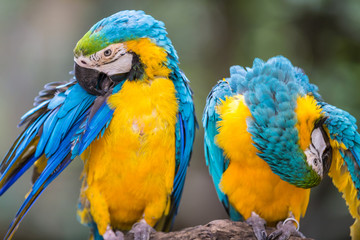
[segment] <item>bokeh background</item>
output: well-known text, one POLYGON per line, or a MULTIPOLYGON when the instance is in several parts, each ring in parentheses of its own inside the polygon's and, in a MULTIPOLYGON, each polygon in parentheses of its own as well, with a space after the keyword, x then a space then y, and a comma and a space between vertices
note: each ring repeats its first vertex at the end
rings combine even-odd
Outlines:
MULTIPOLYGON (((32 100, 47 82, 70 79, 68 73, 73 67, 73 47, 95 22, 118 11, 128 9, 141 9, 156 18, 165 22, 170 37, 179 55, 182 68, 190 80, 195 94, 196 113, 200 123, 207 94, 218 79, 229 76, 228 68, 232 65, 252 66, 252 62, 255 57, 266 59, 280 54, 289 58, 294 65, 302 67, 307 73, 311 81, 319 86, 321 94, 326 101, 348 111, 360 120, 360 0, 281 0, 277 1, 201 0, 132 0, 124 1, 76 0, 0 0, 0 156, 4 155, 20 131, 16 126, 22 114, 32 107, 32 100)), ((14 239, 87 239, 88 229, 76 221, 76 205, 80 187, 79 177, 82 169, 82 162, 78 160, 72 163, 39 199, 22 223, 14 239)), ((197 132, 192 159, 179 212, 175 224, 175 229, 204 224, 212 220, 227 217, 216 195, 205 165, 203 149, 203 130, 201 126, 197 132)), ((317 239, 349 239, 349 228, 353 221, 341 196, 332 185, 330 180, 326 179, 320 186, 313 189, 306 217, 301 222, 301 230, 307 236, 317 239)), ((0 237, 4 235, 8 227, 30 186, 30 174, 26 175, 0 199, 0 237)))

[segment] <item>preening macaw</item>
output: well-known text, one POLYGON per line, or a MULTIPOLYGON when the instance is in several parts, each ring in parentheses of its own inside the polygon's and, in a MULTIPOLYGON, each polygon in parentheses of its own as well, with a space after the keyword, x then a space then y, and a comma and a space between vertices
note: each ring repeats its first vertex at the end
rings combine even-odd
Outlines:
POLYGON ((121 11, 96 23, 77 44, 74 50, 74 78, 68 82, 56 82, 48 84, 35 100, 34 107, 22 117, 21 125, 27 125, 13 145, 0 165, 0 196, 26 171, 34 165, 33 185, 24 202, 10 226, 5 239, 11 238, 24 216, 46 187, 79 155, 84 162, 83 181, 78 209, 79 220, 90 227, 93 239, 122 239, 123 235, 121 231, 133 231, 136 239, 146 239, 153 227, 158 230, 169 230, 177 212, 192 149, 196 122, 191 90, 186 77, 178 66, 178 57, 165 29, 163 22, 157 20, 141 11, 121 11))
POLYGON ((205 153, 207 164, 220 200, 223 204, 232 220, 246 220, 253 228, 257 239, 287 239, 290 235, 303 236, 298 230, 300 217, 304 216, 309 200, 310 188, 319 184, 326 174, 330 176, 334 184, 342 194, 355 221, 351 229, 352 239, 360 239, 360 136, 357 131, 356 120, 348 113, 324 102, 319 94, 316 86, 309 83, 309 79, 301 69, 293 66, 288 59, 280 56, 269 59, 267 62, 255 58, 252 68, 243 68, 237 65, 230 68, 230 77, 219 81, 209 94, 203 116, 203 124, 205 131, 205 153), (267 237, 264 226, 266 223, 272 225, 277 223, 277 229, 267 237))

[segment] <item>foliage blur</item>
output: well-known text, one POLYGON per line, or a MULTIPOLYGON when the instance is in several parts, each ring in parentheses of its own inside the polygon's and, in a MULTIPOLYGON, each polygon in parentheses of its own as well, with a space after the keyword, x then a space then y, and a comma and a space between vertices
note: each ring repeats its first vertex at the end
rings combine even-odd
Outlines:
MULTIPOLYGON (((157 19, 165 22, 170 37, 179 55, 182 68, 190 80, 194 91, 197 116, 200 122, 207 94, 219 79, 229 76, 229 67, 233 65, 252 66, 252 61, 256 56, 265 60, 276 55, 283 55, 289 58, 295 66, 301 66, 307 73, 311 82, 317 84, 324 99, 329 103, 344 109, 360 120, 360 96, 358 92, 360 88, 360 2, 356 0, 339 1, 335 0, 286 0, 276 1, 256 0, 250 1, 228 0, 199 0, 195 1, 187 0, 129 0, 107 1, 93 0, 0 0, 0 133, 0 155, 4 156, 10 146, 20 132, 15 126, 22 114, 32 107, 32 100, 47 82, 70 79, 68 73, 73 67, 73 59, 72 50, 76 43, 95 22, 118 11, 128 9, 141 9, 157 19)), ((87 239, 88 229, 76 221, 76 205, 80 187, 81 161, 77 160, 72 163, 39 199, 26 217, 15 235, 15 239, 87 239)), ((200 125, 195 142, 193 156, 186 183, 180 210, 175 223, 175 229, 204 224, 212 220, 227 217, 216 195, 205 165, 203 150, 203 130, 200 125)), ((353 221, 341 196, 332 185, 330 180, 326 179, 320 186, 313 189, 306 217, 301 222, 301 230, 307 236, 319 239, 349 239, 349 228, 353 221)), ((4 235, 11 221, 30 187, 30 175, 26 174, 16 185, 0 198, 0 237, 4 235)))

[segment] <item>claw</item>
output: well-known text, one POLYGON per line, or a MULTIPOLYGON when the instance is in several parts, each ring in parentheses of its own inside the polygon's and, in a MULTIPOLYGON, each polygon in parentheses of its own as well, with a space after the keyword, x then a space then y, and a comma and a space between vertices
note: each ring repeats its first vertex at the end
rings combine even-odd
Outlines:
POLYGON ((288 218, 283 222, 279 222, 277 225, 277 230, 268 235, 267 240, 276 240, 274 239, 281 240, 286 240, 290 238, 290 236, 300 237, 301 238, 305 238, 305 236, 298 230, 299 228, 299 224, 297 220, 295 218, 292 217, 288 218), (291 222, 295 222, 297 225, 297 227, 295 227, 295 225, 291 222))
POLYGON ((150 225, 149 226, 143 218, 142 220, 134 224, 130 232, 134 234, 134 240, 149 240, 150 238, 150 234, 155 231, 150 225))
POLYGON ((122 232, 118 231, 114 232, 111 228, 112 227, 108 226, 107 227, 106 231, 103 236, 104 240, 124 240, 124 234, 122 232))
POLYGON ((251 215, 251 217, 246 220, 246 224, 247 223, 251 226, 252 226, 254 233, 257 239, 258 240, 266 240, 267 235, 266 232, 265 227, 266 221, 259 216, 259 215, 254 212, 252 212, 251 215))

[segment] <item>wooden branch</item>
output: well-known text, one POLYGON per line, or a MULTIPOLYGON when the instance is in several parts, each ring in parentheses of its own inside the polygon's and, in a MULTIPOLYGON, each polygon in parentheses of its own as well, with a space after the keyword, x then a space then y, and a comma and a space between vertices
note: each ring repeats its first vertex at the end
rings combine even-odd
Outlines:
MULTIPOLYGON (((151 240, 155 240, 176 239, 180 240, 191 239, 199 239, 214 240, 237 239, 256 240, 255 236, 250 226, 244 222, 235 222, 228 220, 215 220, 205 225, 201 225, 184 229, 180 231, 166 233, 162 232, 156 232, 151 234, 151 240)), ((129 233, 125 236, 125 240, 133 239, 133 234, 129 233)), ((269 234, 276 229, 267 227, 266 230, 268 234, 269 234)), ((302 238, 294 237, 290 237, 290 240, 299 240, 302 238)), ((311 240, 308 237, 307 240, 311 240)))

